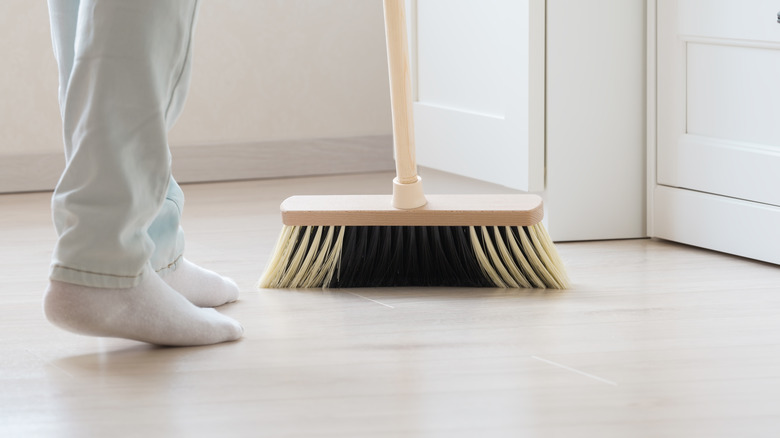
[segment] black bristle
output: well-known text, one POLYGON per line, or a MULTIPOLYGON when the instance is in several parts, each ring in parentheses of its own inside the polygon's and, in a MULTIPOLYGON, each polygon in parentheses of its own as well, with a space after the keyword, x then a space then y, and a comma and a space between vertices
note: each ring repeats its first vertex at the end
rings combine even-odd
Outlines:
POLYGON ((451 256, 450 260, 454 269, 467 273, 468 278, 472 278, 479 281, 479 287, 488 287, 495 286, 485 276, 475 256, 471 241, 469 234, 469 227, 446 227, 441 229, 449 233, 450 237, 446 237, 442 239, 443 246, 445 254, 454 254, 455 256, 451 256))
POLYGON ((469 227, 391 227, 346 227, 341 258, 338 270, 328 287, 336 288, 367 287, 440 286, 483 287, 493 286, 483 273, 474 253, 469 235, 469 227))

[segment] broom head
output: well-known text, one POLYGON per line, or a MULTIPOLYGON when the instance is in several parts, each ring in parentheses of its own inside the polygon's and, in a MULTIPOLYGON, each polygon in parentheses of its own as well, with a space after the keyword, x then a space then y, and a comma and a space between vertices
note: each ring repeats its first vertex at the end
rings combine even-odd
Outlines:
POLYGON ((391 195, 299 196, 290 197, 281 204, 283 229, 273 254, 258 286, 265 288, 282 288, 436 286, 538 288, 568 288, 568 281, 563 264, 549 236, 541 222, 543 211, 542 199, 536 195, 427 195, 428 203, 423 207, 407 210, 393 208, 391 195))

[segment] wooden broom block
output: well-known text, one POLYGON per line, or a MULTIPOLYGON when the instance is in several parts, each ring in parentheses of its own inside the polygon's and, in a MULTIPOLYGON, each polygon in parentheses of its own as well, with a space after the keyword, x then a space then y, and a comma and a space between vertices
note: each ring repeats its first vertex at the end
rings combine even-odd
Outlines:
POLYGON ((543 203, 540 196, 529 194, 505 195, 427 195, 428 202, 425 206, 410 210, 394 209, 391 204, 392 195, 293 196, 287 199, 281 204, 282 220, 285 225, 300 226, 340 225, 346 226, 529 226, 540 222, 543 217, 543 203))

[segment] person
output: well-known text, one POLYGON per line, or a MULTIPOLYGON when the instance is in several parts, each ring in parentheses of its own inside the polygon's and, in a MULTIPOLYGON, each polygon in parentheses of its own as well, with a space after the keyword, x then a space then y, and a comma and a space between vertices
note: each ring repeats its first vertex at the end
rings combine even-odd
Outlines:
POLYGON ((239 289, 233 281, 198 266, 183 257, 184 238, 180 223, 184 195, 171 175, 171 159, 166 135, 182 111, 190 77, 193 33, 199 0, 48 0, 54 52, 59 71, 59 100, 63 126, 66 166, 52 197, 52 215, 58 238, 52 257, 49 285, 44 295, 44 312, 49 321, 66 330, 93 336, 128 338, 157 345, 180 346, 204 345, 236 340, 243 335, 242 325, 212 308, 238 299, 239 289))

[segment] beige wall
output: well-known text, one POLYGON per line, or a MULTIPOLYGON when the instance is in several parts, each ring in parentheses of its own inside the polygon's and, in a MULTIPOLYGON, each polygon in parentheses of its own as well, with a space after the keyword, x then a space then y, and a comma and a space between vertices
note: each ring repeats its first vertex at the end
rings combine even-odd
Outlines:
POLYGON ((207 0, 202 3, 196 37, 192 88, 186 109, 171 135, 172 144, 243 142, 269 140, 390 134, 391 121, 381 0, 207 0))
POLYGON ((62 149, 59 111, 57 104, 57 69, 52 53, 46 1, 12 0, 2 0, 4 12, 0 16, 0 155, 33 154, 62 149))
MULTIPOLYGON (((202 3, 196 36, 193 80, 186 109, 171 135, 171 144, 179 146, 211 144, 260 142, 272 140, 386 135, 391 132, 381 0, 207 0, 202 3)), ((45 1, 3 0, 4 13, 0 15, 0 56, 3 66, 0 70, 0 156, 60 152, 60 122, 56 99, 57 75, 52 53, 45 1)))

